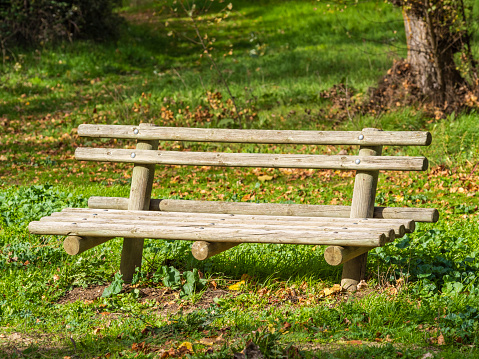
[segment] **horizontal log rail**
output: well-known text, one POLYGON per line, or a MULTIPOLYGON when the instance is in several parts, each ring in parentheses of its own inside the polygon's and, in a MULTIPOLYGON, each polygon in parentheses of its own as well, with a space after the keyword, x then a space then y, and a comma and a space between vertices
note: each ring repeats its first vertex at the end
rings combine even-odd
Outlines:
POLYGON ((171 221, 180 222, 197 221, 230 223, 253 222, 259 222, 276 225, 281 224, 293 225, 298 224, 306 224, 337 227, 351 226, 364 227, 369 226, 373 227, 375 226, 379 227, 386 226, 390 228, 403 225, 408 232, 413 232, 415 229, 415 221, 408 219, 401 219, 349 218, 290 216, 258 215, 245 215, 229 214, 207 213, 164 212, 148 211, 130 211, 103 209, 104 210, 81 208, 67 208, 59 212, 54 213, 49 217, 45 217, 40 220, 49 220, 49 218, 77 218, 83 220, 87 220, 93 218, 100 218, 113 220, 117 219, 130 218, 134 220, 157 221, 171 221))
POLYGON ((78 135, 86 137, 117 138, 127 139, 148 140, 207 142, 282 144, 336 145, 356 145, 369 146, 386 145, 409 146, 428 146, 432 139, 430 132, 418 131, 379 131, 375 133, 356 131, 309 131, 287 130, 261 130, 251 129, 247 130, 229 129, 193 128, 177 127, 162 127, 150 126, 146 129, 142 126, 81 124, 78 128, 78 135))
POLYGON ((80 216, 72 214, 69 215, 44 217, 39 221, 46 222, 91 222, 99 225, 103 224, 114 223, 126 224, 135 223, 139 225, 172 225, 197 227, 236 228, 242 227, 262 229, 272 229, 279 228, 287 230, 291 230, 305 228, 309 230, 324 231, 354 231, 359 232, 382 233, 388 234, 389 241, 402 237, 406 232, 405 224, 398 222, 389 223, 367 222, 368 221, 358 222, 340 223, 328 222, 318 223, 314 221, 304 221, 306 222, 273 220, 234 218, 233 220, 203 217, 190 218, 172 217, 137 216, 129 214, 130 215, 118 216, 80 216), (391 230, 393 235, 389 235, 391 230))
POLYGON ((42 234, 76 236, 83 237, 113 237, 140 238, 205 241, 212 242, 257 243, 298 244, 321 245, 333 245, 346 246, 350 245, 370 247, 384 246, 391 233, 363 232, 343 230, 331 231, 321 231, 292 229, 262 228, 252 229, 247 226, 236 228, 219 228, 194 225, 189 226, 183 225, 170 225, 131 223, 127 224, 121 223, 98 223, 34 221, 29 224, 29 231, 34 234, 42 234))
MULTIPOLYGON (((151 199, 149 210, 152 211, 203 213, 234 214, 256 215, 267 214, 277 216, 331 217, 340 218, 349 218, 351 206, 327 205, 291 204, 273 203, 260 203, 238 202, 212 201, 188 200, 164 199, 151 199)), ((411 219, 417 222, 437 222, 439 218, 439 213, 437 209, 429 208, 387 207, 374 207, 374 218, 381 219, 411 219)), ((108 209, 127 210, 129 198, 120 197, 111 197, 91 196, 88 201, 89 208, 94 209, 108 209)))
POLYGON ((83 160, 105 162, 121 162, 141 164, 183 165, 202 166, 243 167, 286 168, 330 169, 347 170, 380 170, 403 171, 425 171, 428 167, 428 160, 424 157, 390 156, 366 156, 320 155, 280 154, 254 153, 193 152, 124 149, 91 148, 76 148, 75 155, 76 160, 83 160))

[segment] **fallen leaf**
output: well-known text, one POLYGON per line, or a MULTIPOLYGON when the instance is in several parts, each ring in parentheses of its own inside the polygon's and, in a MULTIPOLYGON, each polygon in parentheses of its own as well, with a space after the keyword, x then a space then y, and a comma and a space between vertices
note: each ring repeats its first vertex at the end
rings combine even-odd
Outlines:
POLYGON ((368 286, 367 282, 365 280, 361 280, 357 286, 357 290, 359 290, 359 291, 367 288, 368 286))
POLYGON ((199 340, 199 343, 204 345, 211 346, 215 344, 221 343, 225 340, 222 338, 222 334, 217 337, 211 337, 203 338, 199 340))
POLYGON ((332 286, 334 287, 329 288, 325 288, 323 291, 325 296, 329 296, 333 294, 341 292, 342 288, 339 284, 336 284, 332 286))
POLYGON ((440 334, 437 339, 437 344, 439 345, 443 345, 447 344, 445 342, 444 336, 441 334, 440 334))
POLYGON ((190 351, 193 351, 193 347, 191 343, 189 342, 182 342, 178 348, 178 350, 182 350, 180 349, 185 348, 190 351))
POLYGON ((263 176, 259 176, 257 177, 259 181, 263 182, 272 180, 273 178, 273 176, 265 175, 261 175, 263 176))
POLYGON ((349 340, 351 341, 347 341, 346 344, 355 345, 359 345, 363 344, 361 340, 349 340))
POLYGON ((393 287, 389 287, 391 288, 387 289, 388 293, 389 294, 394 296, 398 294, 398 292, 397 288, 393 287))
POLYGON ((209 287, 215 290, 217 289, 217 285, 216 281, 213 280, 208 283, 209 287))
POLYGON ((247 283, 243 280, 237 283, 230 286, 228 286, 228 289, 236 291, 240 290, 242 286, 243 286, 247 283))

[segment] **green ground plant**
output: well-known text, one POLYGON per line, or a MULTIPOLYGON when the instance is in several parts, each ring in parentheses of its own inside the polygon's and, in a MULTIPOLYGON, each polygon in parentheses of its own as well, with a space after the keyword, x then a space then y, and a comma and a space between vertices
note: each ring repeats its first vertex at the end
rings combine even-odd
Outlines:
MULTIPOLYGON (((0 205, 0 358, 156 358, 161 357, 228 358, 254 343, 269 358, 476 358, 479 338, 478 227, 478 112, 450 114, 446 119, 434 119, 415 107, 335 118, 333 100, 320 94, 341 82, 356 89, 359 98, 389 69, 395 57, 405 55, 401 14, 389 4, 371 2, 359 4, 354 10, 334 11, 320 2, 234 1, 229 16, 214 24, 198 21, 199 28, 212 42, 212 52, 242 113, 241 128, 352 130, 375 126, 388 130, 430 130, 434 144, 428 148, 385 148, 385 152, 428 156, 432 167, 427 173, 381 175, 377 205, 435 207, 442 215, 437 224, 419 224, 415 233, 370 253, 367 288, 349 296, 334 289, 340 278, 340 269, 324 264, 322 247, 275 245, 241 245, 201 263, 192 257, 189 242, 146 240, 143 269, 128 286, 117 272, 121 240, 113 240, 73 258, 65 253, 59 237, 29 235, 26 224, 65 207, 86 207, 89 196, 128 196, 131 168, 127 165, 84 163, 73 161, 74 147, 92 143, 77 136, 76 128, 82 123, 136 124, 149 121, 170 126, 228 127, 235 118, 228 94, 199 45, 182 37, 194 34, 187 17, 171 11, 172 2, 145 2, 120 9, 128 24, 117 42, 95 43, 88 41, 51 45, 34 50, 16 49, 0 68, 0 205)), ((283 203, 348 204, 351 199, 354 173, 344 172, 299 170, 223 169, 207 170, 168 166, 158 170, 152 197, 283 203)), ((309 146, 245 146, 240 149, 246 152, 268 152, 329 153, 352 148, 309 146)), ((159 147, 238 151, 239 146, 163 142, 159 147)), ((206 17, 217 18, 228 3, 214 3, 206 17)), ((134 146, 119 140, 116 146, 134 146)))

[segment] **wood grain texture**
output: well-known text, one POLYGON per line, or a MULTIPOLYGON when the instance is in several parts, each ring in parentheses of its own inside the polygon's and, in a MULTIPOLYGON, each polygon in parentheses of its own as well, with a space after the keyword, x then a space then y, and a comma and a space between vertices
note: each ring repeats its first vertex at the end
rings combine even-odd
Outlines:
POLYGON ((102 217, 96 217, 84 218, 80 221, 74 217, 65 217, 55 216, 42 219, 41 222, 67 223, 85 223, 94 224, 100 226, 104 224, 134 224, 138 226, 145 226, 166 225, 188 227, 197 228, 195 227, 242 229, 246 228, 251 229, 262 229, 271 230, 275 229, 288 230, 307 230, 321 232, 331 232, 335 231, 344 232, 368 233, 379 234, 384 233, 388 242, 392 241, 397 237, 403 236, 405 232, 405 228, 403 224, 398 225, 383 223, 372 223, 337 224, 325 224, 321 225, 310 222, 303 223, 293 222, 284 222, 286 223, 258 220, 246 220, 224 221, 219 220, 213 221, 208 221, 202 218, 183 220, 177 217, 164 218, 160 221, 156 221, 149 217, 140 219, 128 217, 112 217, 108 216, 102 217))
MULTIPOLYGON (((379 171, 375 170, 358 170, 356 173, 352 200, 350 218, 372 218, 374 214, 374 207, 379 171)), ((348 291, 356 291, 358 283, 365 278, 367 259, 367 251, 355 257, 350 259, 344 263, 342 273, 341 286, 348 291)), ((359 156, 363 157, 376 157, 381 155, 382 151, 382 146, 360 146, 359 156)), ((374 129, 363 129, 363 131, 374 135, 382 131, 374 129)), ((354 253, 358 253, 362 251, 361 249, 353 249, 354 253)))
POLYGON ((205 260, 213 256, 239 245, 238 243, 218 242, 213 242, 197 241, 193 243, 191 251, 194 257, 199 260, 205 260))
MULTIPOLYGON (((154 178, 155 164, 151 163, 149 164, 136 164, 133 170, 131 187, 130 188, 130 198, 128 204, 128 210, 148 210, 151 196, 152 185, 154 178)), ((123 276, 123 280, 127 283, 131 281, 137 267, 141 269, 143 247, 145 238, 131 237, 124 236, 120 266, 120 272, 123 276)), ((158 148, 159 140, 152 140, 146 141, 140 140, 137 142, 136 151, 152 152, 158 148)), ((147 129, 153 125, 144 124, 140 128, 147 129)))
POLYGON ((122 138, 128 139, 186 141, 202 142, 251 143, 278 144, 300 144, 323 145, 361 145, 366 146, 387 145, 410 146, 428 146, 431 142, 431 136, 430 132, 410 131, 384 131, 379 134, 372 135, 368 132, 356 131, 310 131, 288 130, 254 130, 223 129, 201 128, 169 127, 153 127, 144 129, 137 126, 121 125, 105 125, 83 124, 78 127, 78 135, 86 137, 122 138), (364 139, 359 139, 362 134, 364 139))
POLYGON ((68 236, 64 239, 63 246, 64 250, 70 255, 75 255, 80 254, 88 250, 106 242, 112 239, 114 237, 86 237, 72 236, 68 236))
MULTIPOLYGON (((152 199, 148 210, 153 211, 182 212, 195 213, 244 214, 266 214, 282 216, 332 217, 350 218, 351 206, 294 204, 264 203, 231 202, 217 201, 182 200, 169 199, 152 199)), ((391 219, 411 219, 417 222, 437 222, 439 218, 438 209, 428 208, 390 207, 374 207, 374 218, 391 219)), ((128 209, 128 198, 120 197, 109 197, 91 196, 88 201, 89 208, 96 209, 113 209, 124 210, 128 209)))
POLYGON ((324 256, 325 260, 329 265, 336 266, 343 264, 349 261, 362 255, 371 249, 367 247, 350 247, 334 246, 330 246, 325 249, 324 256))
POLYGON ((239 225, 284 227, 313 228, 319 231, 346 229, 360 231, 376 229, 383 231, 394 230, 396 236, 402 237, 405 233, 414 231, 414 221, 410 220, 351 219, 343 218, 304 217, 256 215, 231 215, 173 212, 122 211, 114 210, 101 211, 97 210, 84 210, 66 209, 61 212, 54 213, 48 217, 44 217, 39 221, 60 222, 78 222, 93 221, 97 223, 126 223, 133 221, 140 223, 164 224, 181 223, 208 226, 213 225, 221 227, 233 227, 239 225))
POLYGON ((336 169, 343 170, 362 170, 423 171, 428 168, 428 160, 424 157, 390 156, 370 156, 316 155, 284 154, 250 153, 193 152, 140 150, 97 148, 85 148, 76 148, 75 157, 78 160, 143 164, 181 165, 202 166, 239 167, 280 168, 336 169))
POLYGON ((271 229, 267 227, 252 229, 247 226, 240 226, 233 228, 222 228, 183 224, 179 225, 140 223, 131 222, 127 224, 119 223, 96 223, 35 221, 29 224, 29 230, 34 234, 69 235, 100 237, 122 237, 136 239, 150 238, 155 239, 189 240, 215 242, 296 244, 337 245, 346 246, 351 245, 371 247, 383 246, 391 234, 391 231, 386 234, 382 233, 378 234, 377 231, 364 232, 346 230, 328 231, 317 231, 309 229, 282 229, 277 226, 271 229))

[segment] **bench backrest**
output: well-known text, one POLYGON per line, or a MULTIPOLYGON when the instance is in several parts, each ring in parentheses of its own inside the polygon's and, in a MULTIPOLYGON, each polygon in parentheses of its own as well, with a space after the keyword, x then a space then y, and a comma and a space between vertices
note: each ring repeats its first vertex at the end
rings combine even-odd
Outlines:
MULTIPOLYGON (((116 162, 126 162, 145 165, 150 164, 207 166, 287 168, 302 168, 375 171, 373 170, 414 171, 422 171, 428 169, 428 160, 424 157, 390 156, 307 155, 299 154, 240 153, 163 151, 152 149, 129 149, 85 148, 81 147, 76 149, 75 158, 81 160, 116 162)), ((78 130, 79 136, 128 139, 136 139, 139 143, 164 140, 182 141, 275 144, 343 145, 359 145, 363 147, 374 147, 386 145, 404 146, 408 145, 425 146, 431 144, 431 134, 426 132, 371 131, 367 129, 360 131, 293 131, 211 129, 189 128, 159 127, 144 124, 139 126, 95 125, 80 125, 78 130)))

